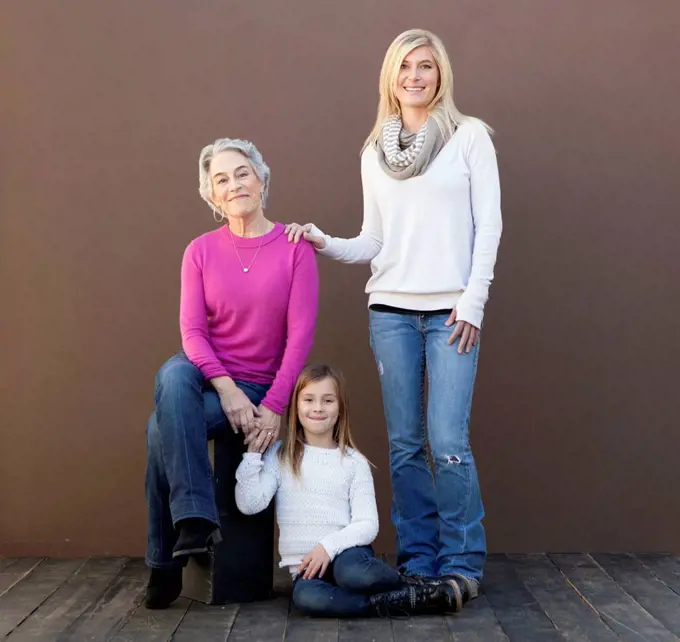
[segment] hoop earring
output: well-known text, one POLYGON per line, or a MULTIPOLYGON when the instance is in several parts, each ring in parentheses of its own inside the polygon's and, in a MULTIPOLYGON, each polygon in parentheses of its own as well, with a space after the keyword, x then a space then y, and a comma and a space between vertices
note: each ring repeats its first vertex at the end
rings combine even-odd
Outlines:
POLYGON ((223 222, 226 217, 224 215, 221 211, 219 213, 220 217, 218 220, 218 213, 216 209, 212 208, 213 213, 213 217, 216 223, 219 224, 223 222))

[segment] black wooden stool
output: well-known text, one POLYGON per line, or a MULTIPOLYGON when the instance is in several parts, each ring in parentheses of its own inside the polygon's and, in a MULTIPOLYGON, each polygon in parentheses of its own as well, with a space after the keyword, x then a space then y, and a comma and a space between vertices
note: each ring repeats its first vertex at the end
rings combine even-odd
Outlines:
POLYGON ((243 515, 235 504, 235 473, 244 453, 243 436, 229 432, 221 435, 210 444, 215 479, 216 499, 221 524, 222 542, 209 554, 198 558, 192 557, 183 572, 183 587, 182 596, 208 604, 220 604, 268 599, 273 597, 274 569, 274 499, 263 512, 253 515, 243 515))

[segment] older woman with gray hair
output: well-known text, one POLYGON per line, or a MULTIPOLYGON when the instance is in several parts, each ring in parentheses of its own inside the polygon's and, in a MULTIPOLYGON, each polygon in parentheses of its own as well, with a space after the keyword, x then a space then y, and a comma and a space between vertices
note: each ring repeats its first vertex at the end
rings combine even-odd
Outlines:
POLYGON ((222 431, 242 432, 244 439, 233 442, 244 450, 252 441, 260 453, 277 440, 282 416, 299 373, 303 367, 313 344, 318 302, 318 275, 314 250, 310 244, 289 245, 283 224, 266 219, 264 212, 271 172, 252 142, 220 138, 202 150, 199 160, 200 194, 210 207, 217 222, 226 224, 193 240, 184 253, 181 270, 180 326, 183 349, 160 368, 155 383, 155 409, 148 422, 146 492, 149 513, 146 563, 152 569, 145 600, 147 608, 166 608, 182 593, 182 570, 189 556, 203 553, 222 540, 207 442, 222 431))

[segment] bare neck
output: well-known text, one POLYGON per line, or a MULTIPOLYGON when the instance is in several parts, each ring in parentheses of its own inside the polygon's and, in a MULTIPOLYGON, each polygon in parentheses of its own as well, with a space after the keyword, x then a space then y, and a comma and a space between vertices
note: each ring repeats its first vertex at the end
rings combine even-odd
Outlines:
POLYGON ((266 219, 261 209, 246 216, 238 217, 229 217, 228 222, 230 230, 233 234, 242 237, 249 238, 261 236, 266 233, 271 229, 271 223, 266 219))
POLYGON ((415 133, 419 131, 422 126, 426 123, 429 115, 427 109, 421 108, 410 108, 402 108, 401 118, 403 127, 410 133, 415 133))
POLYGON ((333 435, 331 431, 320 435, 316 435, 305 431, 305 440, 308 445, 315 447, 329 449, 333 449, 337 448, 337 445, 333 438, 333 435))

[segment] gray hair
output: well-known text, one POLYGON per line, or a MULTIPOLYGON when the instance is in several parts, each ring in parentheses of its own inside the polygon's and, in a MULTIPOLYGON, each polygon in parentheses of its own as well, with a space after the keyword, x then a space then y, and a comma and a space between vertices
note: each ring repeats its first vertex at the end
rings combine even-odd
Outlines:
POLYGON ((264 161, 262 156, 254 144, 249 141, 239 139, 221 138, 203 148, 199 157, 199 195, 207 202, 210 207, 215 208, 211 199, 212 191, 210 172, 210 165, 213 158, 219 153, 231 150, 241 153, 250 163, 257 177, 263 182, 262 207, 265 207, 268 195, 270 176, 270 169, 264 161))

